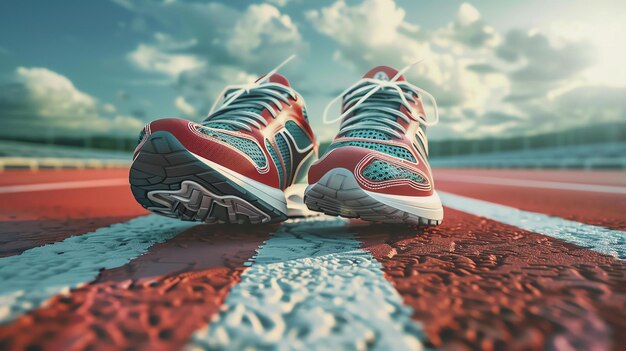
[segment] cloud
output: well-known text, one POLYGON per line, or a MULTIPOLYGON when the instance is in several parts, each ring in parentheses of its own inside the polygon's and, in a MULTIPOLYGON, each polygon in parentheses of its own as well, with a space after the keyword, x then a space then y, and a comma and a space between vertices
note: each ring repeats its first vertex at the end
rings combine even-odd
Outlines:
POLYGON ((478 63, 474 64, 471 64, 466 67, 468 70, 480 73, 491 73, 498 72, 498 69, 491 65, 486 63, 478 63))
POLYGON ((499 111, 489 111, 484 114, 480 122, 489 125, 493 125, 504 124, 510 122, 518 122, 525 119, 522 115, 518 114, 507 113, 499 111))
POLYGON ((479 21, 481 16, 479 12, 475 7, 468 3, 462 3, 459 8, 457 15, 457 22, 462 26, 466 26, 470 25, 479 21))
POLYGON ((52 132, 74 136, 81 136, 81 133, 91 134, 106 133, 113 131, 125 134, 135 134, 144 123, 132 117, 115 114, 116 110, 113 105, 100 103, 97 99, 76 88, 71 80, 64 76, 48 69, 35 67, 31 68, 17 67, 13 81, 0 87, 0 108, 3 112, 3 117, 0 121, 0 130, 10 130, 17 134, 32 135, 45 135, 52 132))
POLYGON ((16 72, 18 78, 18 82, 22 83, 29 93, 32 99, 41 103, 42 107, 40 111, 41 115, 46 116, 57 116, 73 111, 87 112, 96 108, 96 100, 90 96, 76 89, 73 83, 67 78, 57 73, 45 68, 32 68, 18 67, 16 72))
MULTIPOLYGON (((441 109, 441 125, 428 132, 437 137, 478 137, 527 133, 567 127, 581 121, 609 121, 617 119, 623 108, 617 99, 603 100, 606 106, 579 96, 583 91, 601 100, 600 92, 613 96, 617 93, 587 78, 591 68, 598 66, 594 49, 583 35, 571 35, 571 30, 562 30, 566 36, 540 30, 524 28, 502 31, 496 30, 481 13, 481 8, 466 2, 450 13, 439 28, 430 28, 414 21, 408 12, 394 0, 328 1, 323 5, 291 6, 295 1, 281 0, 237 6, 227 3, 181 1, 115 0, 149 29, 158 27, 160 32, 142 39, 127 56, 128 62, 147 77, 134 77, 132 85, 153 85, 156 81, 172 90, 171 104, 184 116, 201 118, 225 85, 243 83, 256 78, 293 53, 306 58, 312 45, 315 60, 329 59, 360 73, 382 64, 400 68, 418 59, 425 59, 406 73, 407 79, 434 94, 441 109), (600 111, 595 120, 589 108, 572 101, 574 95, 600 111), (322 40, 314 36, 309 44, 310 28, 327 38, 322 40), (304 7, 310 9, 304 13, 304 22, 293 12, 304 7), (329 57, 323 57, 328 51, 313 46, 332 44, 329 57)), ((341 79, 329 80, 306 70, 308 86, 310 111, 314 116, 327 99, 325 94, 345 88, 341 79)), ((284 68, 285 73, 297 81, 297 63, 284 68)), ((332 135, 333 131, 325 127, 317 134, 332 135)))
POLYGON ((623 121, 626 114, 626 102, 624 98, 626 94, 626 87, 588 86, 583 86, 571 90, 551 100, 531 100, 519 106, 528 118, 527 122, 537 131, 550 131, 563 128, 623 121))
POLYGON ((404 24, 405 11, 395 5, 394 1, 384 0, 368 0, 359 5, 349 7, 345 1, 338 1, 328 7, 317 10, 312 10, 306 13, 306 17, 313 23, 318 31, 331 37, 345 47, 354 46, 376 47, 383 46, 396 46, 399 40, 407 37, 400 32, 404 24))
POLYGON ((299 2, 303 2, 300 0, 267 0, 268 3, 281 7, 283 7, 289 4, 297 3, 299 2))
MULTIPOLYGON (((135 14, 148 17, 160 24, 162 33, 158 33, 153 41, 141 43, 145 56, 160 58, 168 63, 173 58, 178 58, 187 63, 196 64, 199 59, 208 67, 220 65, 245 66, 248 70, 259 71, 266 70, 269 62, 279 62, 295 52, 305 52, 307 47, 298 28, 289 15, 280 12, 277 7, 269 4, 252 4, 243 10, 218 3, 174 2, 168 3, 148 1, 133 2, 129 9, 135 14)), ((146 63, 142 66, 157 72, 168 74, 176 72, 180 73, 178 69, 162 69, 146 63)))
POLYGON ((140 44, 137 49, 130 53, 128 57, 137 67, 145 71, 161 73, 173 77, 177 77, 180 73, 191 70, 195 70, 203 67, 205 63, 194 55, 182 54, 174 54, 162 51, 159 47, 144 44, 140 44))
POLYGON ((406 12, 391 0, 367 0, 358 5, 350 6, 343 1, 339 0, 328 7, 307 12, 306 16, 317 31, 328 36, 338 44, 338 51, 334 54, 336 59, 364 72, 375 66, 382 64, 400 68, 420 58, 425 60, 406 73, 409 80, 433 93, 444 112, 454 115, 461 115, 464 109, 472 109, 481 114, 509 92, 509 82, 505 75, 496 70, 477 72, 475 65, 479 63, 474 52, 495 45, 497 36, 480 21, 480 15, 476 9, 466 4, 461 6, 455 22, 450 23, 447 27, 431 32, 423 31, 417 24, 406 22, 406 12), (467 28, 481 28, 480 33, 487 33, 479 39, 464 37, 460 34, 467 28))
POLYGON ((496 32, 494 28, 486 24, 481 18, 481 14, 475 7, 468 3, 463 3, 459 7, 455 21, 435 35, 449 39, 474 49, 479 48, 487 48, 497 46, 501 40, 500 36, 496 32))
POLYGON ((616 97, 622 90, 591 85, 583 73, 596 63, 593 46, 585 39, 552 38, 549 34, 537 30, 513 29, 502 35, 486 22, 477 8, 468 3, 463 3, 447 25, 426 31, 417 23, 408 22, 405 11, 392 0, 367 0, 355 5, 339 0, 326 7, 306 12, 306 17, 315 30, 331 39, 336 45, 334 59, 362 73, 377 65, 388 65, 399 69, 417 58, 424 58, 423 62, 407 72, 407 78, 412 82, 430 91, 436 97, 440 107, 441 125, 431 130, 432 135, 442 138, 500 136, 561 129, 586 123, 617 121, 625 116, 624 103, 616 97), (597 99, 588 99, 583 96, 592 96, 597 99))
POLYGON ((182 112, 184 115, 192 117, 196 117, 196 111, 194 107, 187 102, 183 96, 178 96, 175 100, 175 105, 181 113, 182 112))
POLYGON ((513 30, 507 34, 504 44, 497 48, 496 53, 502 59, 511 63, 526 62, 522 67, 512 72, 510 76, 512 80, 521 82, 536 81, 556 81, 569 78, 589 67, 594 62, 593 47, 589 43, 582 41, 565 43, 560 46, 553 45, 547 36, 533 31, 513 30))
POLYGON ((225 85, 244 83, 256 78, 293 53, 306 53, 307 47, 298 28, 289 16, 283 13, 275 6, 268 4, 252 4, 242 10, 219 3, 167 2, 138 1, 131 3, 123 2, 119 4, 137 15, 148 17, 161 24, 161 32, 155 34, 151 41, 141 43, 127 56, 132 65, 142 71, 167 77, 176 91, 175 107, 185 115, 190 117, 192 111, 207 113, 217 94, 225 85))
POLYGON ((302 38, 297 28, 289 16, 283 14, 274 6, 267 4, 262 4, 256 5, 254 4, 249 6, 236 23, 232 31, 231 37, 226 46, 231 54, 246 56, 250 55, 262 45, 268 45, 272 46, 283 45, 297 45, 301 42, 302 38))
POLYGON ((348 6, 345 1, 340 0, 320 10, 312 10, 306 13, 306 17, 312 24, 317 31, 329 37, 338 44, 338 48, 334 55, 335 60, 345 63, 349 66, 364 72, 374 66, 382 64, 399 67, 403 66, 420 58, 429 58, 416 68, 428 85, 435 86, 443 85, 445 77, 440 65, 429 59, 435 55, 428 40, 417 40, 413 38, 423 36, 419 28, 405 21, 406 12, 391 0, 367 0, 358 5, 348 6))
POLYGON ((115 113, 117 110, 115 106, 109 103, 105 103, 102 108, 104 112, 109 113, 115 113))
MULTIPOLYGON (((220 92, 228 85, 248 83, 258 78, 256 75, 246 72, 235 66, 221 65, 205 69, 184 72, 179 75, 175 83, 175 87, 180 97, 184 98, 186 103, 196 111, 195 115, 185 114, 189 117, 199 118, 206 115, 220 92)), ((180 110, 184 113, 179 106, 175 106, 180 110)))

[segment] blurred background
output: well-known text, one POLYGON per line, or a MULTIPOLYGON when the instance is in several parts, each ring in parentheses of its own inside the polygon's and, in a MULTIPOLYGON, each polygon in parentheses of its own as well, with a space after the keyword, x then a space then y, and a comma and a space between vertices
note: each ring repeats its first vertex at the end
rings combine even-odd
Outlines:
POLYGON ((320 1, 291 0, 249 1, 118 0, 106 1, 59 0, 55 1, 3 0, 0 4, 0 168, 40 168, 85 167, 128 164, 140 128, 151 119, 177 117, 201 121, 224 85, 248 82, 270 70, 293 53, 298 58, 281 71, 306 100, 313 126, 323 147, 333 138, 339 125, 323 125, 320 116, 326 104, 373 66, 386 65, 400 68, 420 58, 422 62, 406 74, 411 82, 431 92, 439 101, 441 122, 428 131, 433 166, 445 167, 486 167, 626 169, 626 48, 621 42, 626 29, 626 8, 621 0, 528 2, 371 0, 359 1, 326 0, 320 1))

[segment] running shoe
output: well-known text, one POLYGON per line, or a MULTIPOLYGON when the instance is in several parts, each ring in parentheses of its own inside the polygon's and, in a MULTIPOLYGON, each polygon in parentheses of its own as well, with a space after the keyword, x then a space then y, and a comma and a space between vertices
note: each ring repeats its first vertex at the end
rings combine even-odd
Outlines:
POLYGON ((287 219, 287 208, 284 190, 302 176, 306 176, 307 163, 317 157, 317 144, 308 122, 304 100, 290 85, 287 79, 275 72, 294 57, 291 57, 269 73, 251 84, 227 86, 221 94, 206 119, 201 123, 175 118, 160 119, 147 124, 140 135, 129 176, 132 193, 137 201, 145 208, 155 213, 184 220, 212 223, 239 223, 252 224, 278 222, 287 219))
POLYGON ((384 66, 376 67, 365 74, 363 78, 345 91, 328 105, 324 113, 324 123, 331 123, 341 120, 339 132, 323 156, 310 167, 308 174, 309 185, 305 194, 305 202, 309 209, 331 215, 385 223, 403 223, 421 225, 439 225, 443 218, 443 210, 441 202, 434 188, 433 176, 428 161, 428 145, 425 133, 426 127, 438 123, 438 112, 436 102, 431 94, 407 82, 402 74, 412 65, 400 71, 384 66), (328 111, 340 98, 343 102, 340 116, 332 122, 327 120, 328 111), (423 102, 424 97, 431 101, 434 112, 434 118, 427 120, 423 102))

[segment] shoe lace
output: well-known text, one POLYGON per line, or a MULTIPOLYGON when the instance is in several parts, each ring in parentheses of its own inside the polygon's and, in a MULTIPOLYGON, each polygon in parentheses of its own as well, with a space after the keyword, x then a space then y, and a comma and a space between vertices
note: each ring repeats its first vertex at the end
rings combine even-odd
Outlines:
POLYGON ((396 121, 398 117, 409 123, 410 118, 397 107, 404 106, 415 120, 419 120, 424 126, 431 126, 437 124, 439 119, 438 107, 435 98, 425 90, 405 81, 397 81, 407 70, 418 64, 421 60, 404 67, 393 78, 388 81, 370 78, 364 78, 360 80, 329 102, 324 111, 323 116, 323 124, 331 124, 341 120, 339 134, 342 135, 352 130, 363 129, 374 129, 400 139, 407 129, 396 121), (416 103, 414 96, 426 96, 430 101, 434 110, 434 119, 429 121, 417 114, 409 101, 416 103), (327 116, 331 107, 343 98, 343 106, 350 106, 338 117, 329 121, 327 116))
POLYGON ((262 109, 267 109, 275 119, 282 107, 281 101, 290 106, 289 97, 295 100, 297 93, 292 89, 282 84, 266 81, 281 68, 296 57, 292 55, 268 73, 261 78, 254 82, 245 84, 226 86, 219 95, 203 124, 212 123, 218 123, 233 126, 251 131, 251 125, 258 129, 262 126, 267 126, 268 122, 261 114, 262 109))

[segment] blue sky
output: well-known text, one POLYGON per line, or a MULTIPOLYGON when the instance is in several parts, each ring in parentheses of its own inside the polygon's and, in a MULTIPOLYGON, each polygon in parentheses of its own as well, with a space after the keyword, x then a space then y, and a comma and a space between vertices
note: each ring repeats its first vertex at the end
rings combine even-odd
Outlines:
POLYGON ((41 126, 60 134, 112 133, 133 136, 146 121, 167 116, 202 120, 219 91, 227 84, 242 83, 268 71, 294 52, 299 57, 282 71, 306 100, 315 130, 322 140, 332 137, 338 126, 321 124, 321 114, 327 102, 376 64, 401 67, 419 58, 425 60, 407 74, 410 81, 432 92, 441 106, 441 123, 429 130, 430 138, 475 138, 536 133, 595 123, 626 121, 626 71, 622 68, 626 52, 613 41, 621 33, 626 33, 626 9, 618 0, 594 2, 548 1, 503 2, 499 1, 406 1, 380 0, 348 1, 334 0, 314 1, 296 0, 203 2, 175 0, 55 1, 8 0, 0 3, 0 131, 27 134, 41 126))

